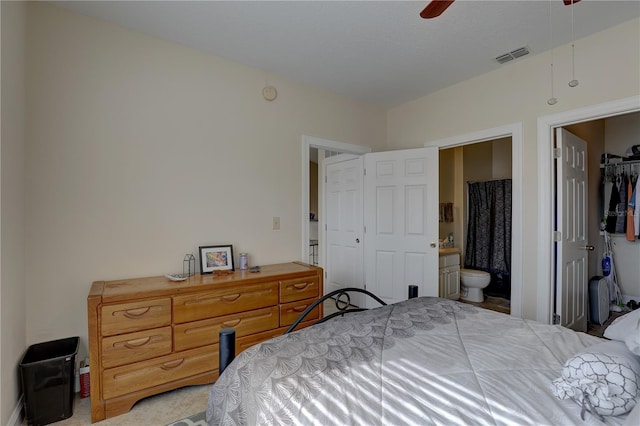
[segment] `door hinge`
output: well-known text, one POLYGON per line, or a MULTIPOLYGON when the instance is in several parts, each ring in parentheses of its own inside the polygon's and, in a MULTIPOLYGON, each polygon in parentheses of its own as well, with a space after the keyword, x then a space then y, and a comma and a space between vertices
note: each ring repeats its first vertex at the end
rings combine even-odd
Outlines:
POLYGON ((562 235, 560 231, 553 231, 553 235, 552 237, 554 242, 558 242, 562 240, 562 235))
POLYGON ((553 151, 553 158, 556 159, 561 158, 562 154, 562 152, 561 148, 554 148, 553 151))
POLYGON ((328 183, 327 177, 325 174, 325 180, 324 178, 326 184, 327 183, 328 183))
POLYGON ((327 225, 325 222, 324 228, 325 226, 325 231, 327 231, 327 225))
POLYGON ((559 325, 560 323, 560 315, 559 315, 555 313, 553 315, 553 324, 555 325, 559 325))
POLYGON ((366 233, 366 226, 367 225, 363 226, 363 233, 367 234, 366 233))
POLYGON ((366 168, 363 168, 363 175, 366 176, 366 168))

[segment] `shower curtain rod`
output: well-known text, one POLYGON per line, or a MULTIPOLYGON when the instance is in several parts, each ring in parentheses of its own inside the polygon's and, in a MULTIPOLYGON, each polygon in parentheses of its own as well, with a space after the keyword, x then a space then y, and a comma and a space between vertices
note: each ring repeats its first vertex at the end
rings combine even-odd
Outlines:
POLYGON ((500 178, 492 179, 477 181, 467 181, 467 184, 470 184, 482 182, 488 182, 506 180, 512 180, 511 176, 507 178, 500 178))

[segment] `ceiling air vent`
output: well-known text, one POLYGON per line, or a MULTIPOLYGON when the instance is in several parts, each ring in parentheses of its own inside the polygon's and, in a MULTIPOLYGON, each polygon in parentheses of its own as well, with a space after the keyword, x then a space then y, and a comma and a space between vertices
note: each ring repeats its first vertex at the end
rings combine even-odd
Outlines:
POLYGON ((528 48, 526 47, 522 47, 507 53, 501 55, 495 58, 495 59, 498 63, 503 64, 512 60, 526 55, 530 53, 528 48))

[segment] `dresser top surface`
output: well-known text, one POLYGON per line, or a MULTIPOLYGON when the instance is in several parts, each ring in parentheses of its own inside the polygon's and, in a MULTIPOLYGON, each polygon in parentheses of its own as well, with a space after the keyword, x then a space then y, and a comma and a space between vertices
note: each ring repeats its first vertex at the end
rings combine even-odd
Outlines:
POLYGON ((312 274, 317 274, 320 268, 300 262, 262 265, 259 272, 251 272, 247 270, 236 270, 231 273, 222 275, 204 274, 197 274, 183 281, 172 281, 164 276, 157 276, 105 281, 97 281, 93 283, 89 297, 101 297, 103 301, 135 298, 140 297, 159 296, 232 287, 239 284, 243 285, 268 281, 290 278, 312 274))

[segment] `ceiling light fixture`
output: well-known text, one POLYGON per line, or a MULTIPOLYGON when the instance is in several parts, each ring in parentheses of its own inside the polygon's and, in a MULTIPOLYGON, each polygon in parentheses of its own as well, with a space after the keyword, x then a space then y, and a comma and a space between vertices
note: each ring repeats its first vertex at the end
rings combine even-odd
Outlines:
POLYGON ((572 80, 567 84, 571 87, 577 87, 579 83, 575 76, 575 64, 574 33, 574 5, 575 1, 571 0, 571 33, 572 43, 571 48, 572 52, 572 80))

